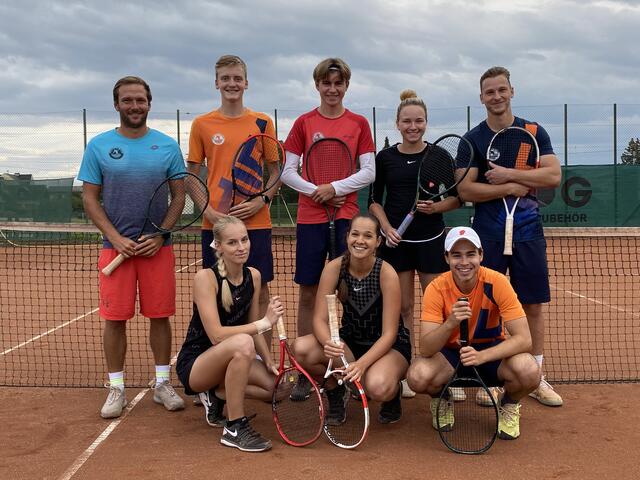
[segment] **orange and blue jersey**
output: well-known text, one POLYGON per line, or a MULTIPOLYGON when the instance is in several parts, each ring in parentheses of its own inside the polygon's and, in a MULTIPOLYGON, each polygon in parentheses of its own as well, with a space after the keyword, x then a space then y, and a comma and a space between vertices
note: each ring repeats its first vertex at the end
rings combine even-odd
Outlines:
MULTIPOLYGON (((285 143, 285 150, 304 158, 313 142, 321 138, 337 138, 345 142, 349 149, 355 167, 358 157, 363 154, 374 152, 375 148, 368 121, 362 116, 345 109, 344 113, 338 118, 328 118, 321 115, 317 108, 300 116, 295 122, 285 143)), ((319 224, 327 222, 327 216, 323 205, 314 201, 306 195, 299 193, 297 224, 319 224)), ((350 219, 359 212, 357 200, 357 191, 348 195, 345 203, 336 214, 336 219, 350 219)), ((304 167, 301 176, 308 181, 304 167)))
MULTIPOLYGON (((501 341, 505 339, 505 323, 517 319, 525 317, 525 313, 507 277, 500 273, 485 267, 479 267, 478 280, 471 293, 462 293, 456 285, 451 271, 443 273, 429 284, 424 295, 421 317, 422 321, 442 324, 452 312, 452 306, 461 297, 467 297, 472 310, 472 315, 468 322, 469 328, 469 344, 487 344, 501 341)), ((449 348, 458 348, 460 335, 456 328, 449 338, 445 346, 449 348)))
MULTIPOLYGON (((504 229, 506 214, 503 202, 501 198, 484 202, 476 202, 473 227, 482 239, 497 241, 504 241, 504 229)), ((543 238, 543 231, 538 202, 535 191, 531 191, 528 195, 520 199, 514 213, 514 241, 519 242, 543 238)), ((489 168, 486 156, 488 147, 495 133, 488 125, 485 120, 465 134, 465 138, 472 144, 474 151, 473 161, 471 167, 478 169, 477 182, 488 183, 485 174, 489 168)), ((554 154, 549 135, 543 127, 537 124, 515 116, 513 126, 525 128, 534 135, 538 144, 540 157, 554 154)))
MULTIPOLYGON (((267 134, 275 138, 275 131, 272 120, 265 114, 246 109, 244 114, 238 117, 228 117, 216 110, 195 118, 192 124, 189 141, 188 161, 199 164, 206 164, 208 172, 207 182, 210 193, 210 204, 215 210, 225 213, 231 208, 232 196, 232 176, 231 172, 234 158, 240 146, 249 136, 262 133, 267 134)), ((251 230, 271 228, 271 221, 268 208, 265 204, 254 216, 244 220, 247 229, 251 230)), ((211 229, 213 225, 204 217, 202 229, 211 229)), ((256 169, 266 168, 263 164, 256 169)))

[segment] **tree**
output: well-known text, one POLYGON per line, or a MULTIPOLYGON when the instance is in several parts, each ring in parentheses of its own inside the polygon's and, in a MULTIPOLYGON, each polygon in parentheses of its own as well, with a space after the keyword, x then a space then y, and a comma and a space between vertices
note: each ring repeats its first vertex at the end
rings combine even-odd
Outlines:
POLYGON ((636 138, 631 138, 628 145, 624 151, 621 156, 621 163, 627 165, 640 165, 640 139, 636 138))
POLYGON ((389 140, 388 136, 385 136, 384 145, 383 144, 383 149, 389 148, 390 146, 389 140))

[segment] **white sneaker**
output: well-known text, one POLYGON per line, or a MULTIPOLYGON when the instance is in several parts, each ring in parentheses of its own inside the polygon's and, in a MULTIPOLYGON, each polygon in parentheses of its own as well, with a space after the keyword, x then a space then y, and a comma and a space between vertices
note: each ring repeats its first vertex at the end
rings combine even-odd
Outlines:
POLYGON ((537 389, 530 393, 529 392, 529 396, 536 399, 542 404, 547 406, 558 407, 563 405, 563 400, 561 396, 556 392, 550 384, 546 381, 544 376, 542 376, 540 383, 537 389))
POLYGON ((412 398, 416 396, 416 392, 413 391, 409 386, 406 379, 405 379, 401 381, 402 387, 402 398, 412 398))
POLYGON ((155 403, 162 404, 167 410, 172 411, 181 410, 185 408, 184 400, 176 393, 174 389, 168 381, 165 381, 161 383, 157 383, 152 387, 154 391, 153 399, 155 403))
POLYGON ((101 410, 101 417, 106 419, 119 417, 122 413, 122 411, 127 404, 127 401, 125 395, 124 390, 106 383, 104 386, 109 389, 109 392, 106 400, 101 410))
POLYGON ((455 402, 460 402, 465 401, 467 397, 464 388, 460 387, 450 387, 449 390, 451 397, 451 399, 455 402))

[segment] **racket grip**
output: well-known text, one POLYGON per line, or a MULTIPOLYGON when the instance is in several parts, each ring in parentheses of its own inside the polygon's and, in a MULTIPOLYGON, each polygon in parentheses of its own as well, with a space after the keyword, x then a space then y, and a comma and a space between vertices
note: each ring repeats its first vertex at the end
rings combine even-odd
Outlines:
POLYGON ((511 216, 507 216, 505 220, 505 229, 504 246, 503 255, 511 256, 513 252, 512 248, 513 238, 513 234, 514 218, 511 216))
POLYGON ((328 309, 328 313, 330 332, 331 338, 334 343, 338 343, 340 342, 338 322, 336 304, 336 294, 330 294, 325 296, 326 298, 328 309))
MULTIPOLYGON (((414 213, 411 212, 407 214, 407 215, 404 219, 400 225, 396 230, 399 235, 401 236, 405 233, 409 226, 412 222, 414 218, 414 213)), ((392 245, 387 239, 386 244, 386 245, 391 248, 395 248, 396 246, 397 245, 392 245)))
POLYGON ((282 316, 279 316, 276 324, 279 337, 280 340, 286 340, 287 336, 286 335, 286 331, 283 320, 282 316))
POLYGON ((102 273, 106 276, 110 276, 113 272, 116 269, 122 264, 127 257, 121 253, 110 262, 107 266, 102 269, 102 273))

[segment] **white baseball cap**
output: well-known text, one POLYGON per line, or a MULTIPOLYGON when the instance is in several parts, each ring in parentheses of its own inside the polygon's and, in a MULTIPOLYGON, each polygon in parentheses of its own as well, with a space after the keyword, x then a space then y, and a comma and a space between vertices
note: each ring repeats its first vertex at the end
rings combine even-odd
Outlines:
POLYGON ((456 242, 462 239, 465 239, 469 241, 477 248, 482 248, 480 239, 477 233, 470 227, 461 226, 451 228, 445 239, 445 251, 448 252, 452 249, 456 242))

